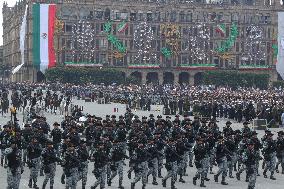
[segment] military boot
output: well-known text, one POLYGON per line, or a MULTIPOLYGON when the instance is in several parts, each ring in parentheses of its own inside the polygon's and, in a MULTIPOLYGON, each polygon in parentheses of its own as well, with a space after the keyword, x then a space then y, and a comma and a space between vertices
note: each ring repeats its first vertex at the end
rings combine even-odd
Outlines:
MULTIPOLYGON (((50 185, 50 189, 53 189, 53 185, 50 185)), ((82 189, 83 189, 83 188, 82 187, 82 189)))
POLYGON ((29 185, 28 183, 29 188, 32 188, 32 179, 29 179, 29 185))
POLYGON ((128 178, 131 179, 131 173, 132 172, 128 171, 128 178))
POLYGON ((3 168, 3 158, 1 158, 1 165, 3 168))
POLYGON ((218 175, 214 175, 214 181, 217 182, 218 182, 218 175))
POLYGON ((156 177, 153 177, 153 181, 152 184, 154 185, 158 185, 157 180, 156 182, 156 177))
POLYGON ((44 176, 43 169, 40 169, 40 176, 44 176))
POLYGON ((131 189, 135 189, 135 183, 131 183, 131 189))
POLYGON ((277 179, 273 176, 274 174, 274 172, 271 172, 270 180, 271 178, 271 180, 275 180, 277 179))
POLYGON ((193 184, 196 185, 197 177, 193 177, 193 184))
POLYGON ((65 176, 66 175, 62 174, 61 179, 61 183, 64 184, 65 184, 65 176))
POLYGON ((264 178, 267 178, 267 175, 265 170, 263 173, 264 178))
POLYGON ((181 175, 180 176, 179 182, 184 183, 185 183, 185 180, 183 179, 181 175))
POLYGON ((201 178, 200 188, 201 187, 206 187, 204 183, 204 178, 201 178))
POLYGON ((227 185, 229 184, 225 181, 225 177, 222 177, 222 179, 221 184, 223 185, 227 185))
POLYGON ((46 187, 46 183, 43 183, 42 189, 45 189, 46 187))
POLYGON ((122 180, 119 180, 119 187, 117 188, 122 189, 124 189, 124 186, 122 186, 122 180))
POLYGON ((238 172, 237 171, 236 176, 237 180, 240 180, 240 173, 238 172))
POLYGON ((142 189, 146 189, 146 185, 144 183, 142 186, 142 189))
POLYGON ((175 182, 171 182, 171 189, 177 189, 175 186, 175 182))
POLYGON ((161 174, 161 169, 159 169, 158 172, 158 178, 163 178, 161 174))
POLYGON ((82 189, 85 189, 86 187, 86 185, 84 184, 82 184, 82 189))
POLYGON ((166 187, 166 180, 163 179, 162 182, 162 186, 165 187, 166 187))
POLYGON ((248 174, 246 174, 246 178, 245 182, 249 182, 249 178, 248 174))
POLYGON ((33 188, 35 189, 39 189, 39 188, 36 183, 34 183, 33 188))

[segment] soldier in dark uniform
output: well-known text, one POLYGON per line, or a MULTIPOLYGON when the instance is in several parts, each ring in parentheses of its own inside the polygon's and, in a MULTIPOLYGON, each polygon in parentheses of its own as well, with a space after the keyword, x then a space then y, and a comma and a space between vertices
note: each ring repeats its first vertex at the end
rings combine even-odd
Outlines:
POLYGON ((284 133, 283 131, 279 131, 278 134, 277 142, 276 143, 277 153, 277 157, 278 161, 276 165, 276 172, 279 173, 278 165, 279 166, 280 164, 282 168, 282 172, 280 173, 284 174, 284 139, 283 135, 284 137, 284 133))
POLYGON ((60 157, 61 144, 62 136, 62 132, 60 128, 59 129, 60 124, 56 122, 53 124, 54 128, 51 132, 50 134, 52 137, 54 148, 56 151, 57 157, 60 157))
POLYGON ((166 182, 168 178, 171 178, 171 189, 176 189, 175 184, 175 183, 177 179, 177 174, 178 168, 177 164, 178 160, 182 160, 182 157, 179 156, 176 150, 174 138, 171 138, 168 143, 165 150, 166 163, 167 175, 162 179, 162 183, 163 187, 166 187, 166 182))
POLYGON ((43 150, 42 155, 44 174, 45 172, 45 178, 43 184, 42 189, 45 189, 46 186, 48 181, 50 180, 50 189, 53 189, 54 180, 56 168, 56 162, 60 162, 61 161, 60 159, 56 157, 56 153, 53 147, 53 142, 51 141, 47 141, 47 147, 43 150))
POLYGON ((78 180, 82 180, 82 189, 85 189, 87 181, 88 167, 88 163, 89 155, 86 143, 86 141, 82 140, 80 141, 80 145, 76 150, 76 151, 78 155, 80 167, 79 165, 78 169, 78 180))
POLYGON ((8 164, 7 169, 7 189, 19 189, 21 175, 24 171, 22 164, 22 159, 21 150, 17 147, 17 143, 15 140, 11 140, 10 143, 10 147, 6 148, 3 155, 7 157, 8 164))
POLYGON ((266 179, 267 177, 267 175, 266 174, 268 169, 271 172, 270 179, 275 180, 277 179, 274 176, 275 167, 276 163, 276 143, 273 139, 273 135, 274 134, 270 133, 266 136, 268 137, 264 144, 263 153, 263 154, 266 164, 263 174, 266 179))
POLYGON ((33 183, 33 188, 34 188, 38 189, 37 182, 38 174, 40 170, 40 163, 41 159, 42 147, 38 142, 36 138, 33 138, 31 142, 28 146, 27 149, 28 165, 30 169, 30 177, 28 186, 31 188, 32 188, 32 181, 33 183))
POLYGON ((219 136, 218 141, 216 148, 216 161, 218 165, 219 169, 218 172, 214 177, 215 182, 218 182, 218 177, 221 173, 222 175, 222 179, 221 184, 224 185, 228 185, 228 184, 225 180, 225 179, 227 175, 228 168, 227 161, 227 155, 231 155, 226 146, 224 142, 224 138, 221 136, 219 136))
POLYGON ((196 183, 197 179, 201 178, 200 188, 201 187, 206 187, 204 183, 206 175, 206 166, 205 168, 206 163, 207 159, 206 161, 207 155, 206 157, 207 152, 207 148, 206 148, 202 138, 199 136, 197 137, 196 138, 196 145, 195 145, 193 150, 195 157, 195 164, 197 171, 194 177, 193 178, 193 184, 196 185, 196 183))
POLYGON ((92 159, 94 162, 94 169, 93 173, 94 173, 97 180, 93 186, 91 186, 91 189, 95 189, 99 184, 101 189, 105 188, 106 176, 106 172, 107 166, 109 159, 109 155, 105 148, 105 146, 103 142, 98 142, 97 145, 97 149, 94 153, 92 157, 92 159))

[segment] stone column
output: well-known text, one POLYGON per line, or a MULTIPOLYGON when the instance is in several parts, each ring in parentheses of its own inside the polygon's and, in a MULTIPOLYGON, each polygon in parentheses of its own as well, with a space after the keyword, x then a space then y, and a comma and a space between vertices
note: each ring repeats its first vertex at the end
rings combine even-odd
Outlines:
POLYGON ((174 84, 178 84, 179 82, 179 72, 175 72, 173 73, 174 75, 174 84))
POLYGON ((164 73, 161 71, 156 72, 158 73, 158 82, 159 84, 163 84, 164 80, 164 73))
POLYGON ((192 86, 194 85, 194 77, 195 73, 191 73, 193 74, 189 74, 189 85, 192 86))
POLYGON ((142 81, 142 84, 146 84, 147 80, 146 78, 147 76, 147 72, 141 72, 142 79, 141 83, 142 81))

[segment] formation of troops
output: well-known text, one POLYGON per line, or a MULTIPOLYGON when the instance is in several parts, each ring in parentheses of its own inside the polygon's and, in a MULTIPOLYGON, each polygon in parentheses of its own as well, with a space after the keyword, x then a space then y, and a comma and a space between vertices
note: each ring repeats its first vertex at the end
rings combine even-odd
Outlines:
MULTIPOLYGON (((225 125, 218 124, 217 117, 227 117, 219 111, 199 109, 207 101, 190 99, 194 102, 191 106, 198 105, 200 116, 194 116, 192 121, 187 111, 183 111, 181 115, 177 114, 174 118, 167 116, 163 119, 161 115, 154 117, 153 113, 146 117, 138 117, 128 107, 125 114, 120 116, 108 115, 104 117, 88 114, 83 122, 79 120, 84 116, 82 108, 76 106, 66 115, 61 123, 55 122, 51 127, 47 122, 46 117, 38 114, 35 110, 38 104, 43 104, 43 110, 53 113, 57 113, 57 109, 46 103, 47 98, 55 98, 65 102, 65 104, 70 104, 75 95, 70 91, 53 92, 49 89, 44 92, 40 90, 23 89, 17 84, 19 91, 13 90, 11 98, 13 104, 19 99, 28 99, 24 107, 17 107, 13 105, 15 113, 11 113, 11 121, 4 125, 0 134, 1 150, 1 165, 7 169, 7 175, 8 189, 20 189, 21 174, 29 168, 30 174, 28 187, 38 189, 55 188, 54 183, 55 176, 60 177, 66 189, 75 189, 79 184, 85 189, 87 181, 88 171, 91 171, 96 179, 91 188, 106 188, 113 185, 114 178, 119 180, 117 188, 124 189, 124 172, 127 171, 127 176, 131 181, 131 189, 137 188, 137 183, 142 181, 142 189, 149 188, 153 185, 157 185, 160 179, 163 187, 171 186, 171 189, 176 189, 176 182, 188 184, 184 179, 188 174, 189 168, 197 171, 192 180, 192 184, 204 187, 211 182, 216 182, 222 185, 228 185, 231 179, 241 180, 241 174, 245 174, 245 180, 248 184, 248 189, 255 188, 257 176, 262 176, 276 181, 276 173, 284 174, 284 131, 279 131, 276 137, 270 130, 266 130, 264 136, 260 139, 257 132, 250 130, 249 121, 253 118, 237 120, 243 123, 243 128, 235 130, 231 127, 232 123, 228 120, 225 125), (31 111, 29 118, 25 120, 23 128, 18 124, 17 114, 20 110, 24 111, 26 105, 31 111), (56 170, 60 166, 63 170, 63 175, 57 175, 56 170), (44 183, 38 183, 38 176, 44 176, 44 183), (201 117, 204 112, 208 114, 205 119, 201 117), (218 167, 218 172, 213 172, 213 167, 218 167), (214 174, 212 180, 208 179, 210 174, 214 174)), ((8 95, 8 91, 2 90, 1 98, 5 99, 8 95)), ((254 107, 252 100, 247 100, 246 105, 254 107)), ((216 102, 210 100, 211 104, 216 102)), ((245 104, 243 100, 241 105, 245 104)))

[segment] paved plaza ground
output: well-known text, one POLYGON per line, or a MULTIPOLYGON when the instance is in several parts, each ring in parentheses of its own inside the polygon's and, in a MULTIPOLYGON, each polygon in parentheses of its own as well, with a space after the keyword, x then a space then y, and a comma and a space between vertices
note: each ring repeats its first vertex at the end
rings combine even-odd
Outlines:
MULTIPOLYGON (((123 115, 125 112, 125 105, 119 104, 109 104, 105 105, 99 104, 92 102, 85 102, 81 100, 73 100, 74 105, 84 106, 84 113, 89 113, 100 117, 104 117, 108 114, 123 115), (114 108, 118 108, 118 112, 114 112, 114 108)), ((278 174, 274 174, 277 180, 275 181, 268 179, 263 178, 263 176, 257 177, 256 189, 283 189, 284 181, 284 175, 278 174)), ((241 181, 237 181, 237 179, 227 179, 229 186, 224 186, 219 183, 215 183, 213 180, 213 175, 209 175, 210 181, 205 183, 207 186, 207 188, 218 189, 216 188, 238 189, 247 188, 247 184, 244 180, 245 175, 243 172, 241 179, 241 181)), ((194 168, 188 168, 186 172, 190 175, 184 178, 186 182, 184 184, 177 182, 176 187, 180 189, 199 188, 199 180, 197 186, 192 185, 192 178, 195 173, 196 169, 194 168)), ((22 176, 20 187, 20 189, 28 189, 28 183, 30 170, 25 166, 25 170, 22 176)), ((61 184, 60 179, 62 173, 62 169, 59 165, 57 168, 54 189, 65 189, 65 186, 61 184)), ((51 126, 54 121, 60 122, 63 120, 62 116, 46 113, 47 121, 51 126)), ((0 189, 6 188, 6 170, 2 167, 0 167, 0 189)), ((93 163, 89 163, 89 167, 87 187, 89 189, 91 185, 95 182, 95 178, 92 173, 93 167, 93 163)), ((163 113, 159 111, 144 112, 146 111, 132 111, 140 117, 144 115, 147 116, 152 113, 156 116, 163 113)), ((130 189, 130 184, 131 180, 128 179, 126 172, 128 169, 128 161, 126 166, 124 168, 125 172, 124 177, 125 178, 123 182, 126 189, 130 189)), ((151 185, 152 179, 151 175, 149 178, 149 182, 146 187, 150 189, 159 189, 163 188, 161 185, 161 179, 158 179, 159 186, 155 186, 151 185)), ((118 186, 118 178, 116 177, 113 181, 113 183, 111 187, 106 186, 106 188, 117 188, 118 186)), ((0 124, 2 125, 6 123, 10 118, 7 114, 7 117, 0 117, 0 124)), ((242 124, 233 122, 233 127, 234 129, 242 127, 242 124)), ((217 124, 222 128, 225 124, 226 120, 219 120, 220 122, 217 124)), ((42 185, 44 177, 39 177, 38 182, 38 187, 42 185)), ((141 182, 139 182, 135 188, 142 188, 141 182)), ((163 108, 154 106, 153 108, 155 111, 163 108)), ((81 182, 79 182, 76 188, 81 189, 81 182)), ((21 123, 22 119, 21 113, 20 112, 18 116, 21 123)), ((260 137, 265 133, 262 131, 258 131, 260 137)), ((276 134, 279 129, 271 129, 276 134)), ((170 188, 170 179, 167 183, 168 188, 170 188)), ((165 169, 163 169, 162 175, 165 175, 166 173, 165 169)), ((217 171, 216 166, 213 170, 213 173, 217 171)), ((261 169, 259 173, 262 173, 261 169)), ((49 185, 46 187, 49 188, 49 185)), ((132 177, 134 177, 134 173, 132 177)))

